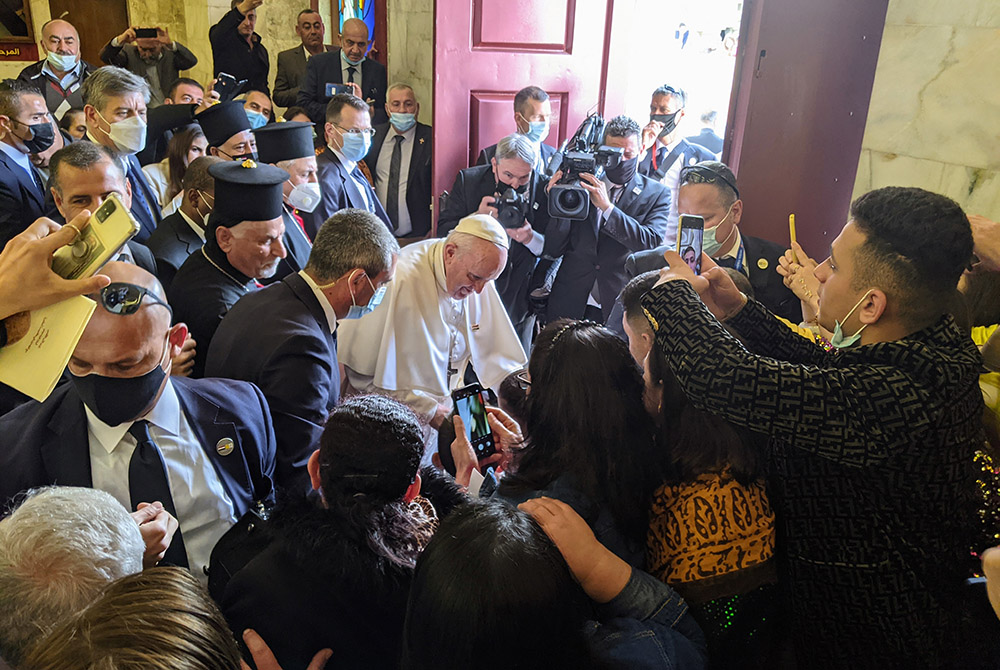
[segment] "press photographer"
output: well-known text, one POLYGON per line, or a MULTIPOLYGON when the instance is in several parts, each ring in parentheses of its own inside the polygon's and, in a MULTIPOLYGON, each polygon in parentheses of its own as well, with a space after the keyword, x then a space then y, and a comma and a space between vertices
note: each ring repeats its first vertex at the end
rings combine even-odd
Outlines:
POLYGON ((574 137, 583 139, 581 152, 565 152, 562 165, 549 182, 549 201, 564 214, 553 215, 548 225, 543 254, 549 258, 563 258, 552 287, 546 310, 547 323, 563 317, 606 322, 617 296, 627 281, 624 269, 625 260, 630 253, 657 247, 665 234, 670 207, 670 192, 665 187, 637 172, 641 129, 634 119, 619 115, 606 124, 598 142, 594 134, 601 125, 599 117, 589 117, 574 137), (578 171, 584 162, 590 163, 598 174, 578 171), (570 210, 584 211, 584 217, 570 210), (616 153, 622 151, 615 165, 616 153), (576 173, 571 182, 569 173, 576 173))
POLYGON ((545 242, 545 233, 550 218, 544 179, 532 167, 537 161, 538 146, 524 135, 515 133, 500 140, 491 163, 460 170, 442 209, 438 225, 438 235, 444 237, 456 226, 459 220, 470 214, 479 213, 492 215, 504 226, 511 240, 507 266, 496 281, 496 287, 525 349, 529 350, 535 319, 529 308, 528 297, 545 242))
POLYGON ((605 121, 601 116, 595 114, 586 118, 571 139, 567 140, 554 158, 552 164, 553 170, 561 172, 560 176, 551 180, 556 183, 549 189, 549 212, 551 216, 577 220, 587 219, 590 202, 587 188, 583 186, 584 174, 600 179, 609 168, 615 174, 623 159, 623 148, 604 145, 605 121))

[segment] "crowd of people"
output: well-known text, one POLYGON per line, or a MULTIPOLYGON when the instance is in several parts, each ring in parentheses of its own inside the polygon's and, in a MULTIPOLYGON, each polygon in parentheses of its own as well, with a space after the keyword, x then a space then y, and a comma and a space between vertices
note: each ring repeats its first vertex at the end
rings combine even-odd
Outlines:
POLYGON ((999 337, 1000 224, 965 212, 948 197, 909 187, 880 188, 856 198, 829 250, 809 250, 745 234, 738 178, 719 158, 723 141, 709 129, 685 138, 686 93, 668 84, 653 90, 647 123, 621 114, 603 125, 599 144, 618 159, 578 178, 586 212, 573 220, 549 206, 552 189, 563 184, 562 154, 547 141, 553 110, 546 90, 527 84, 513 99, 514 129, 458 174, 435 219, 430 180, 432 134, 411 86, 388 82, 363 21, 344 21, 338 47, 327 46, 322 18, 307 8, 294 18, 301 44, 279 54, 272 88, 267 50, 254 28, 259 0, 235 0, 208 35, 216 78, 203 84, 183 76, 200 51, 134 26, 108 40, 98 68, 81 61, 77 29, 59 18, 42 26, 44 59, 0 86, 0 345, 17 347, 13 317, 83 294, 97 304, 54 391, 40 402, 0 384, 0 665, 23 670, 86 668, 633 668, 795 668, 996 667, 1000 653, 1000 497, 992 453, 1000 442, 999 337), (65 279, 52 271, 52 253, 75 242, 110 193, 128 209, 139 230, 93 277, 65 279), (686 215, 705 221, 699 274, 678 249, 678 221, 686 215), (453 392, 475 385, 490 403, 475 430, 457 410, 453 392), (482 430, 495 450, 480 458, 471 439, 482 430))

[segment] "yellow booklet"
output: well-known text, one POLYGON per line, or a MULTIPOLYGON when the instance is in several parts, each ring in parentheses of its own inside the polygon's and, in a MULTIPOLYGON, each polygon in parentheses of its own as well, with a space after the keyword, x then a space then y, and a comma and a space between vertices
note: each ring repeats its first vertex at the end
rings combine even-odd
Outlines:
POLYGON ((31 312, 23 312, 4 319, 8 336, 8 344, 0 349, 0 381, 39 401, 44 401, 52 391, 66 367, 70 358, 96 307, 96 302, 84 296, 78 296, 31 312))

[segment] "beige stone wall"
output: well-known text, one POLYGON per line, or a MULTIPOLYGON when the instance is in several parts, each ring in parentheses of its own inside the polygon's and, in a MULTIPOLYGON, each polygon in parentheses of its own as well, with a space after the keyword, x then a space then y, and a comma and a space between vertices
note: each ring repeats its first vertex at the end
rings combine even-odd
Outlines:
POLYGON ((389 85, 397 81, 409 83, 413 88, 421 107, 420 121, 431 125, 433 117, 433 74, 434 0, 387 0, 387 10, 388 52, 387 56, 389 85))
MULTIPOLYGON (((994 0, 890 0, 855 188, 856 195, 874 188, 892 185, 918 186, 954 197, 967 211, 1000 218, 1000 88, 995 84, 1000 81, 1000 3, 994 0)), ((831 104, 836 104, 836 93, 832 91, 831 104)))

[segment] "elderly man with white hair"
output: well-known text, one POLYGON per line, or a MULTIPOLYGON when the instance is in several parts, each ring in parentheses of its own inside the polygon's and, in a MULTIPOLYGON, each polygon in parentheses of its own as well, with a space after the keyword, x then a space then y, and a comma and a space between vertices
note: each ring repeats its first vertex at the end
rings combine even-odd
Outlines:
POLYGON ((470 364, 484 388, 495 387, 509 374, 522 368, 527 359, 493 282, 506 267, 509 239, 502 226, 490 215, 476 214, 463 218, 446 239, 433 239, 406 246, 400 251, 395 275, 382 300, 364 319, 338 324, 338 358, 344 365, 351 385, 360 391, 389 394, 412 408, 436 430, 451 411, 450 391, 465 385, 466 372, 470 364))
POLYGON ((32 644, 65 619, 82 610, 112 581, 142 570, 146 548, 139 524, 152 521, 159 511, 152 505, 132 515, 111 495, 100 490, 77 487, 48 487, 31 491, 24 502, 0 523, 0 657, 16 667, 32 644))

